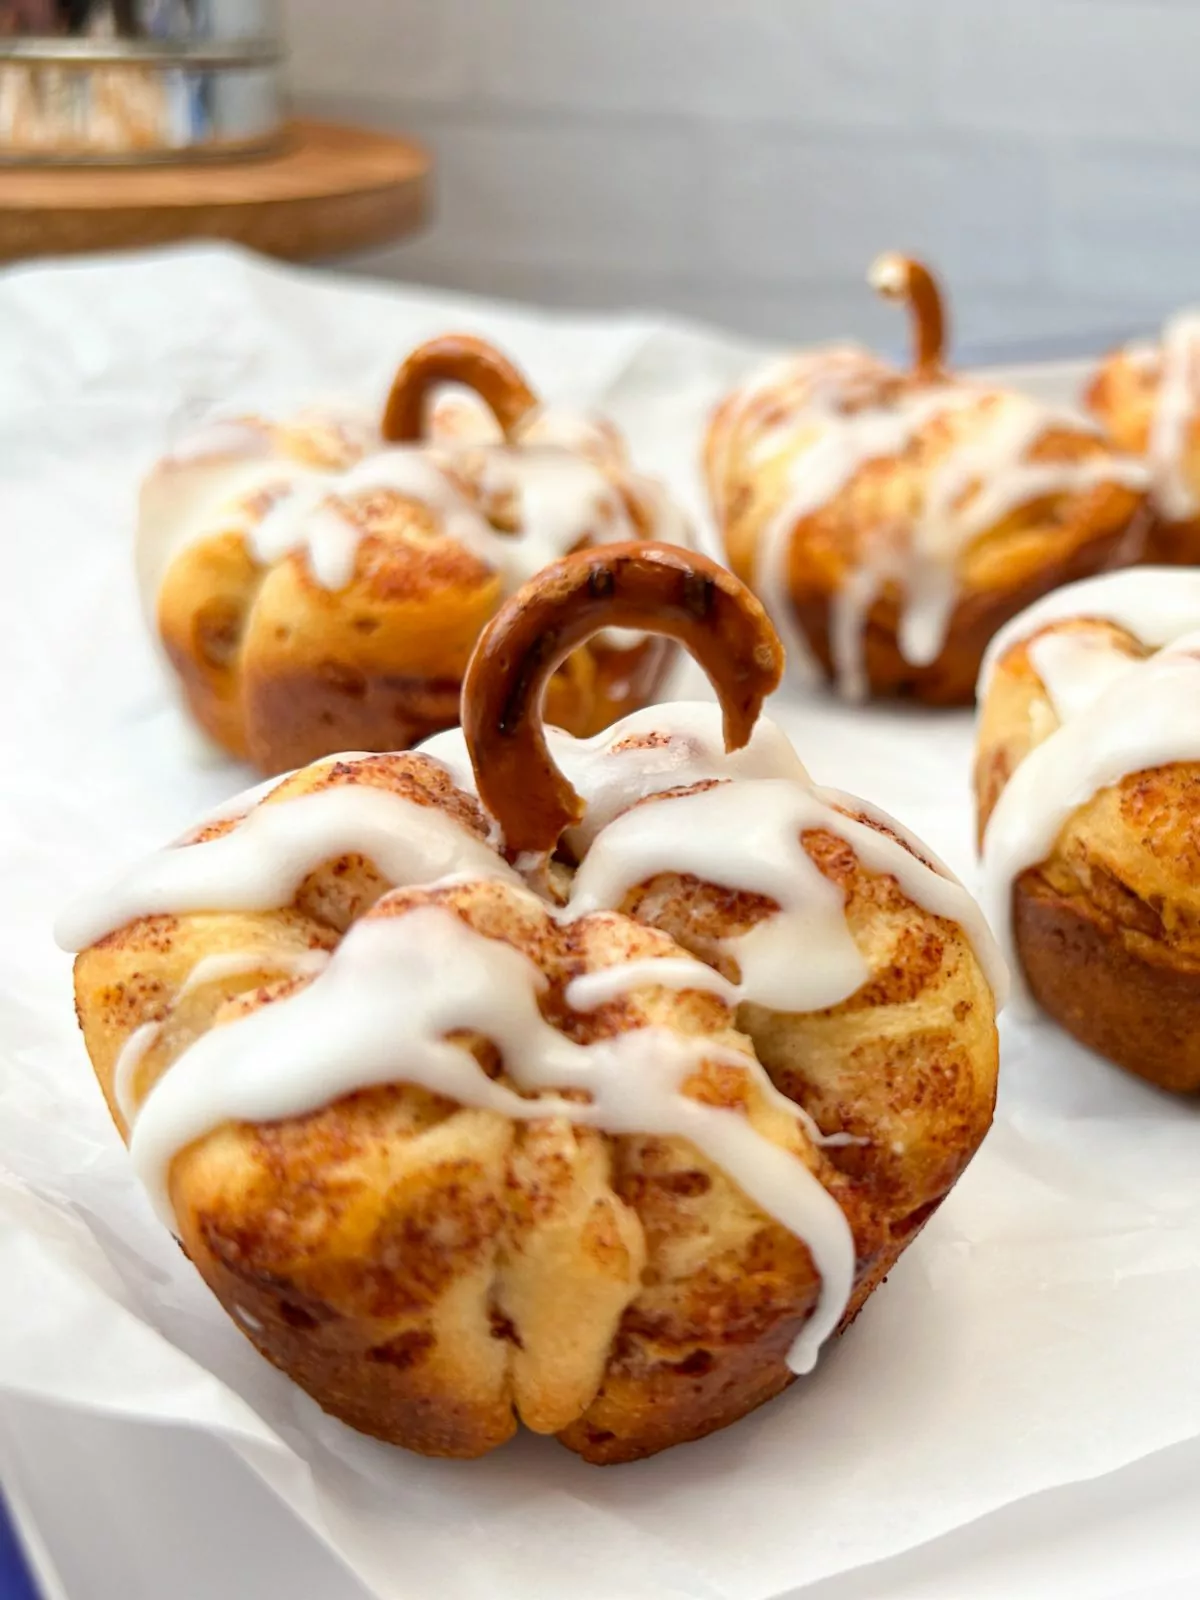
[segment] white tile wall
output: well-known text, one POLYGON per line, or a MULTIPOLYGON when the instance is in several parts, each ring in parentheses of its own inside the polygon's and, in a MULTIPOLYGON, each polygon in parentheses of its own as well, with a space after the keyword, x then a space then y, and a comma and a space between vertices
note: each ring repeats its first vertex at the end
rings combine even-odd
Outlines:
POLYGON ((499 0, 479 55, 479 87, 492 103, 517 109, 617 116, 632 114, 677 116, 722 122, 774 120, 787 126, 888 126, 909 122, 929 96, 929 20, 894 0, 843 0, 843 4, 805 4, 803 0, 611 0, 589 5, 577 0, 499 0), (846 11, 854 10, 853 28, 845 26, 846 11))
POLYGON ((1052 267, 1059 279, 1111 295, 1124 295, 1136 304, 1162 307, 1191 297, 1200 302, 1200 159, 1195 148, 1184 147, 1147 152, 1141 148, 1107 141, 1079 144, 1061 154, 1054 180, 1052 267))
POLYGON ((986 355, 1049 341, 1076 350, 1153 322, 1180 300, 1200 300, 1200 0, 339 0, 283 0, 291 35, 293 85, 301 108, 415 130, 439 156, 440 217, 423 237, 363 261, 368 270, 556 304, 662 307, 779 339, 852 335, 896 342, 896 314, 873 302, 860 277, 874 252, 889 245, 928 253, 952 282, 961 350, 986 355))
POLYGON ((419 253, 434 266, 474 257, 491 265, 614 270, 630 266, 652 277, 684 272, 704 248, 707 216, 705 176, 695 158, 688 131, 665 121, 626 128, 619 119, 590 121, 561 120, 549 128, 538 120, 493 118, 451 119, 431 127, 439 161, 440 217, 419 253))
POLYGON ((290 49, 292 82, 301 99, 311 95, 378 95, 392 102, 398 114, 411 104, 469 104, 475 85, 474 52, 463 39, 474 9, 484 18, 487 0, 474 7, 469 0, 346 0, 334 7, 325 0, 283 0, 283 14, 290 49))
POLYGON ((891 245, 929 254, 953 278, 990 285, 1035 281, 1047 247, 1046 166, 1028 148, 969 141, 958 150, 947 140, 898 133, 886 136, 827 132, 796 137, 788 130, 775 130, 765 137, 761 128, 744 124, 714 140, 706 176, 708 257, 718 280, 735 273, 777 281, 829 285, 860 279, 875 254, 891 245))
POLYGON ((1195 141, 1200 127, 1196 98, 1197 66, 1200 61, 1200 7, 1191 0, 992 0, 942 0, 941 24, 937 30, 937 104, 952 125, 967 130, 1021 134, 1051 140, 1099 138, 1146 145, 1195 141))

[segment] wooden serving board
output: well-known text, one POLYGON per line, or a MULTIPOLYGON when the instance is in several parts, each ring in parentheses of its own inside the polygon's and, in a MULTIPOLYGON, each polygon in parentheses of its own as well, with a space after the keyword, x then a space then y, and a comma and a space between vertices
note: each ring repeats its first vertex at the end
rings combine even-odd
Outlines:
POLYGON ((432 159, 419 145, 397 136, 326 122, 298 120, 289 123, 281 148, 264 157, 133 168, 0 168, 0 260, 139 247, 205 237, 235 241, 267 254, 290 259, 331 256, 399 239, 420 227, 428 212, 432 159))

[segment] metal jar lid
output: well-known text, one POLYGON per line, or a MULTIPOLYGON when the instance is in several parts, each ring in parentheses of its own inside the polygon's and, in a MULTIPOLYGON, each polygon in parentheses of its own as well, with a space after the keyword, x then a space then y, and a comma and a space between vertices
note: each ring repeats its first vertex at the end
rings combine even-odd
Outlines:
POLYGON ((282 45, 275 0, 0 0, 0 161, 53 163, 165 161, 257 152, 277 141, 283 124, 282 45))

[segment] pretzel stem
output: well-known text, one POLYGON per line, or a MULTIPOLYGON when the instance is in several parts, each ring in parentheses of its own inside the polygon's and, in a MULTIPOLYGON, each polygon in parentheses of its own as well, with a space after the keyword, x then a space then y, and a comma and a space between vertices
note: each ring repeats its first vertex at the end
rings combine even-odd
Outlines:
POLYGON ((395 443, 419 441, 424 435, 427 403, 433 391, 443 384, 458 384, 473 390, 492 411, 506 438, 510 438, 518 425, 540 402, 520 372, 499 350, 471 335, 449 334, 427 341, 412 352, 397 372, 386 404, 381 431, 387 441, 395 443))
POLYGON ((507 601, 480 636, 463 684, 462 723, 481 799, 500 825, 510 854, 552 851, 563 831, 582 817, 583 803, 549 756, 540 715, 547 681, 562 661, 593 634, 607 627, 632 627, 674 638, 685 645, 709 677, 722 707, 726 748, 734 751, 747 743, 765 697, 780 683, 783 649, 761 604, 737 578, 705 556, 663 543, 631 542, 582 550, 546 568, 507 601))
POLYGON ((944 359, 947 331, 943 297, 937 280, 924 263, 891 251, 877 258, 869 272, 869 285, 886 298, 907 304, 912 327, 914 344, 913 371, 918 378, 934 380, 946 375, 944 359))

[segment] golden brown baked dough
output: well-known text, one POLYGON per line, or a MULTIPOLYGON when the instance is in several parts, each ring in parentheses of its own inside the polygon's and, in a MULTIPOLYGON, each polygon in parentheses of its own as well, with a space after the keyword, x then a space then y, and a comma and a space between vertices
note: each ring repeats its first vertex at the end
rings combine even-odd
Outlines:
MULTIPOLYGON (((1018 619, 983 684, 974 783, 990 907, 1035 1002, 1074 1037, 1130 1072, 1171 1091, 1200 1090, 1200 855, 1195 822, 1200 792, 1200 759, 1173 759, 1186 751, 1200 677, 1200 634, 1175 641, 1182 576, 1160 569, 1118 574, 1055 595, 1056 614, 1018 619), (1035 751, 1039 757, 1019 793, 1008 788, 1035 751), (1166 633, 1156 632, 1155 610, 1167 623, 1166 633)), ((1191 590, 1200 624, 1199 582, 1191 590)))
POLYGON ((1078 421, 1018 394, 954 379, 943 367, 944 309, 935 281, 919 262, 887 255, 873 268, 872 281, 888 297, 908 299, 915 326, 914 369, 906 374, 853 346, 823 348, 776 364, 725 399, 710 422, 704 463, 712 503, 732 569, 763 597, 794 662, 830 677, 848 698, 896 694, 942 705, 970 703, 983 649, 1001 624, 1047 590, 1138 556, 1144 472, 1078 421))
MULTIPOLYGON (((834 1200, 848 1229, 845 1292, 827 1326, 847 1325, 962 1172, 991 1122, 997 1062, 993 996, 965 927, 918 905, 900 881, 948 885, 878 814, 822 800, 785 749, 791 779, 768 784, 810 820, 782 848, 775 876, 781 897, 799 869, 835 886, 829 928, 848 932, 863 978, 838 1004, 786 1012, 751 999, 750 957, 731 957, 729 937, 776 927, 781 906, 714 861, 714 880, 669 867, 640 876, 606 908, 570 903, 576 880, 630 815, 676 838, 696 827, 670 818, 698 795, 735 795, 740 771, 704 748, 707 707, 665 708, 622 723, 603 758, 633 789, 593 840, 572 828, 552 859, 535 852, 580 812, 570 784, 551 767, 537 722, 540 687, 590 626, 654 624, 695 646, 721 695, 728 746, 745 744, 782 660, 759 604, 720 567, 668 547, 636 546, 575 554, 510 600, 484 632, 467 684, 483 691, 465 726, 489 814, 470 791, 459 735, 436 741, 431 753, 380 754, 316 765, 285 779, 243 815, 213 821, 83 921, 75 993, 86 1044, 116 1122, 143 1170, 164 1101, 265 1073, 290 1091, 288 1074, 312 1064, 277 1057, 257 1033, 243 1072, 226 1070, 241 1028, 270 1026, 344 972, 327 1017, 294 1033, 301 1055, 313 1032, 349 1051, 359 1020, 345 987, 351 948, 434 912, 445 937, 486 936, 490 953, 520 951, 530 965, 540 1026, 577 1046, 653 1043, 624 1092, 668 1069, 675 1048, 695 1053, 673 1096, 685 1108, 754 1132, 751 1166, 664 1128, 588 1126, 586 1091, 571 1112, 523 1120, 433 1090, 409 1057, 301 1111, 266 1116, 260 1087, 256 1121, 214 1112, 168 1143, 162 1175, 179 1238, 203 1277, 255 1346, 331 1412, 363 1431, 427 1454, 469 1457, 489 1452, 525 1423, 596 1463, 628 1461, 724 1427, 789 1384, 788 1350, 824 1304, 821 1229, 802 1237, 746 1192, 777 1149, 805 1204, 834 1200), (261 910, 221 910, 225 865, 204 868, 190 852, 260 840, 242 873, 262 865, 269 824, 291 806, 359 804, 365 793, 401 798, 405 828, 435 815, 476 867, 446 879, 444 858, 398 882, 337 823, 341 850, 310 850, 298 884, 261 910), (594 1005, 572 996, 572 981, 633 960, 686 960, 697 957, 694 987, 644 974, 594 1005), (481 872, 497 823, 524 882, 500 860, 481 872), (529 773, 492 764, 505 740, 532 754, 529 773), (711 973, 744 983, 740 1003, 711 973)), ((487 974, 469 940, 457 970, 411 980, 413 1006, 443 983, 442 1035, 464 1044, 481 1068, 477 1082, 538 1095, 523 1076, 536 1049, 509 1051, 478 1023, 487 974)), ((552 746, 579 785, 600 754, 557 737, 552 746)), ((761 727, 750 747, 757 773, 784 736, 761 727)), ((606 1118, 614 1115, 599 1060, 589 1081, 606 1118)), ((745 804, 760 827, 759 786, 745 804)))
MULTIPOLYGON (((271 775, 336 751, 404 748, 456 722, 462 675, 480 630, 515 584, 566 549, 640 535, 687 540, 686 524, 657 483, 632 471, 615 429, 542 411, 522 375, 499 353, 475 339, 449 335, 420 346, 400 368, 381 427, 310 414, 280 425, 252 418, 219 426, 158 465, 143 490, 139 544, 143 583, 156 628, 194 718, 217 743, 271 775), (434 388, 448 381, 473 387, 493 411, 493 432, 477 421, 435 423, 433 440, 422 440, 434 388)), ((593 639, 566 661, 548 688, 547 716, 581 737, 653 699, 670 665, 671 647, 664 639, 593 639)))
POLYGON ((1149 515, 1143 560, 1157 564, 1200 565, 1200 321, 1193 312, 1168 321, 1158 344, 1130 344, 1105 356, 1084 391, 1084 401, 1119 449, 1146 459, 1150 473, 1149 515))

